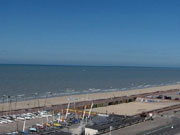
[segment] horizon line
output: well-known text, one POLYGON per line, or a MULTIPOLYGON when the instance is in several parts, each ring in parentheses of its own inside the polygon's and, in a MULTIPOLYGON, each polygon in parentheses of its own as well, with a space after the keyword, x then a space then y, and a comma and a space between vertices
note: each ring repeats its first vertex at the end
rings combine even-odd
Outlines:
POLYGON ((84 67, 82 66, 87 67, 132 67, 147 68, 180 68, 180 67, 175 67, 161 66, 142 66, 128 65, 129 66, 125 65, 94 65, 90 64, 92 65, 84 64, 34 64, 30 63, 26 64, 15 63, 17 64, 13 63, 0 63, 0 65, 19 65, 34 66, 80 66, 84 67))

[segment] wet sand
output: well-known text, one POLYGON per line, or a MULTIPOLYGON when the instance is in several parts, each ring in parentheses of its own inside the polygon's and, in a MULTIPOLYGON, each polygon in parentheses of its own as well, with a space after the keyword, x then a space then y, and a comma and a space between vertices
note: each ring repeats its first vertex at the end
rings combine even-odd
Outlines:
POLYGON ((38 104, 38 100, 35 100, 23 101, 15 103, 16 102, 12 103, 11 102, 11 106, 8 104, 3 104, 5 105, 0 104, 0 111, 4 110, 8 110, 11 108, 11 110, 18 109, 22 109, 35 107, 47 105, 46 106, 56 105, 71 102, 75 102, 88 100, 92 100, 108 98, 123 96, 127 96, 139 94, 146 93, 150 92, 163 91, 174 89, 180 89, 180 85, 179 84, 177 85, 172 85, 156 87, 140 89, 131 90, 123 91, 106 92, 102 93, 93 93, 78 95, 66 96, 60 97, 48 98, 46 102, 46 99, 39 99, 39 106, 38 104))

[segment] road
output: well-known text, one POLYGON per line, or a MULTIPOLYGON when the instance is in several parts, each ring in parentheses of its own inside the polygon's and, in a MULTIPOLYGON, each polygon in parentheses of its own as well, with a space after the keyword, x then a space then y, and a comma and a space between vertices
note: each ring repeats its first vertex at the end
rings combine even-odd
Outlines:
POLYGON ((168 124, 168 125, 152 129, 148 131, 147 131, 144 132, 136 135, 180 135, 180 120, 176 117, 174 118, 173 119, 172 123, 168 124))

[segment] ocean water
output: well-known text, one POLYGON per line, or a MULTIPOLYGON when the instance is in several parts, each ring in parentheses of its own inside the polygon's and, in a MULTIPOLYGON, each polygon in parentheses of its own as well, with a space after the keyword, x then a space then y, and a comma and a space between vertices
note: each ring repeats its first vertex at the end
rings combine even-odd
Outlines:
POLYGON ((47 92, 52 92, 48 94, 51 96, 59 96, 77 94, 93 93, 98 92, 118 91, 134 89, 139 88, 143 88, 159 86, 174 84, 180 83, 180 68, 165 68, 131 67, 126 67, 96 66, 61 66, 27 65, 0 65, 0 95, 8 95, 13 96, 20 95, 24 95, 28 98, 29 97, 33 97, 34 93, 38 93, 40 97, 45 97, 47 94, 47 92))

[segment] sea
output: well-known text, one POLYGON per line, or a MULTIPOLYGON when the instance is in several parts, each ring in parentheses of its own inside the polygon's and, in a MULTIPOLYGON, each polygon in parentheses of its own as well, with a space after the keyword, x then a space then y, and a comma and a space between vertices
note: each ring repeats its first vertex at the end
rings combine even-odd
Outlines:
POLYGON ((83 94, 102 92, 118 91, 122 91, 145 88, 175 84, 180 84, 180 68, 141 67, 112 66, 70 66, 48 65, 0 65, 0 99, 4 96, 9 96, 13 97, 22 96, 26 97, 26 99, 30 99, 34 97, 34 95, 41 97, 41 98, 49 96, 59 96, 83 94))

